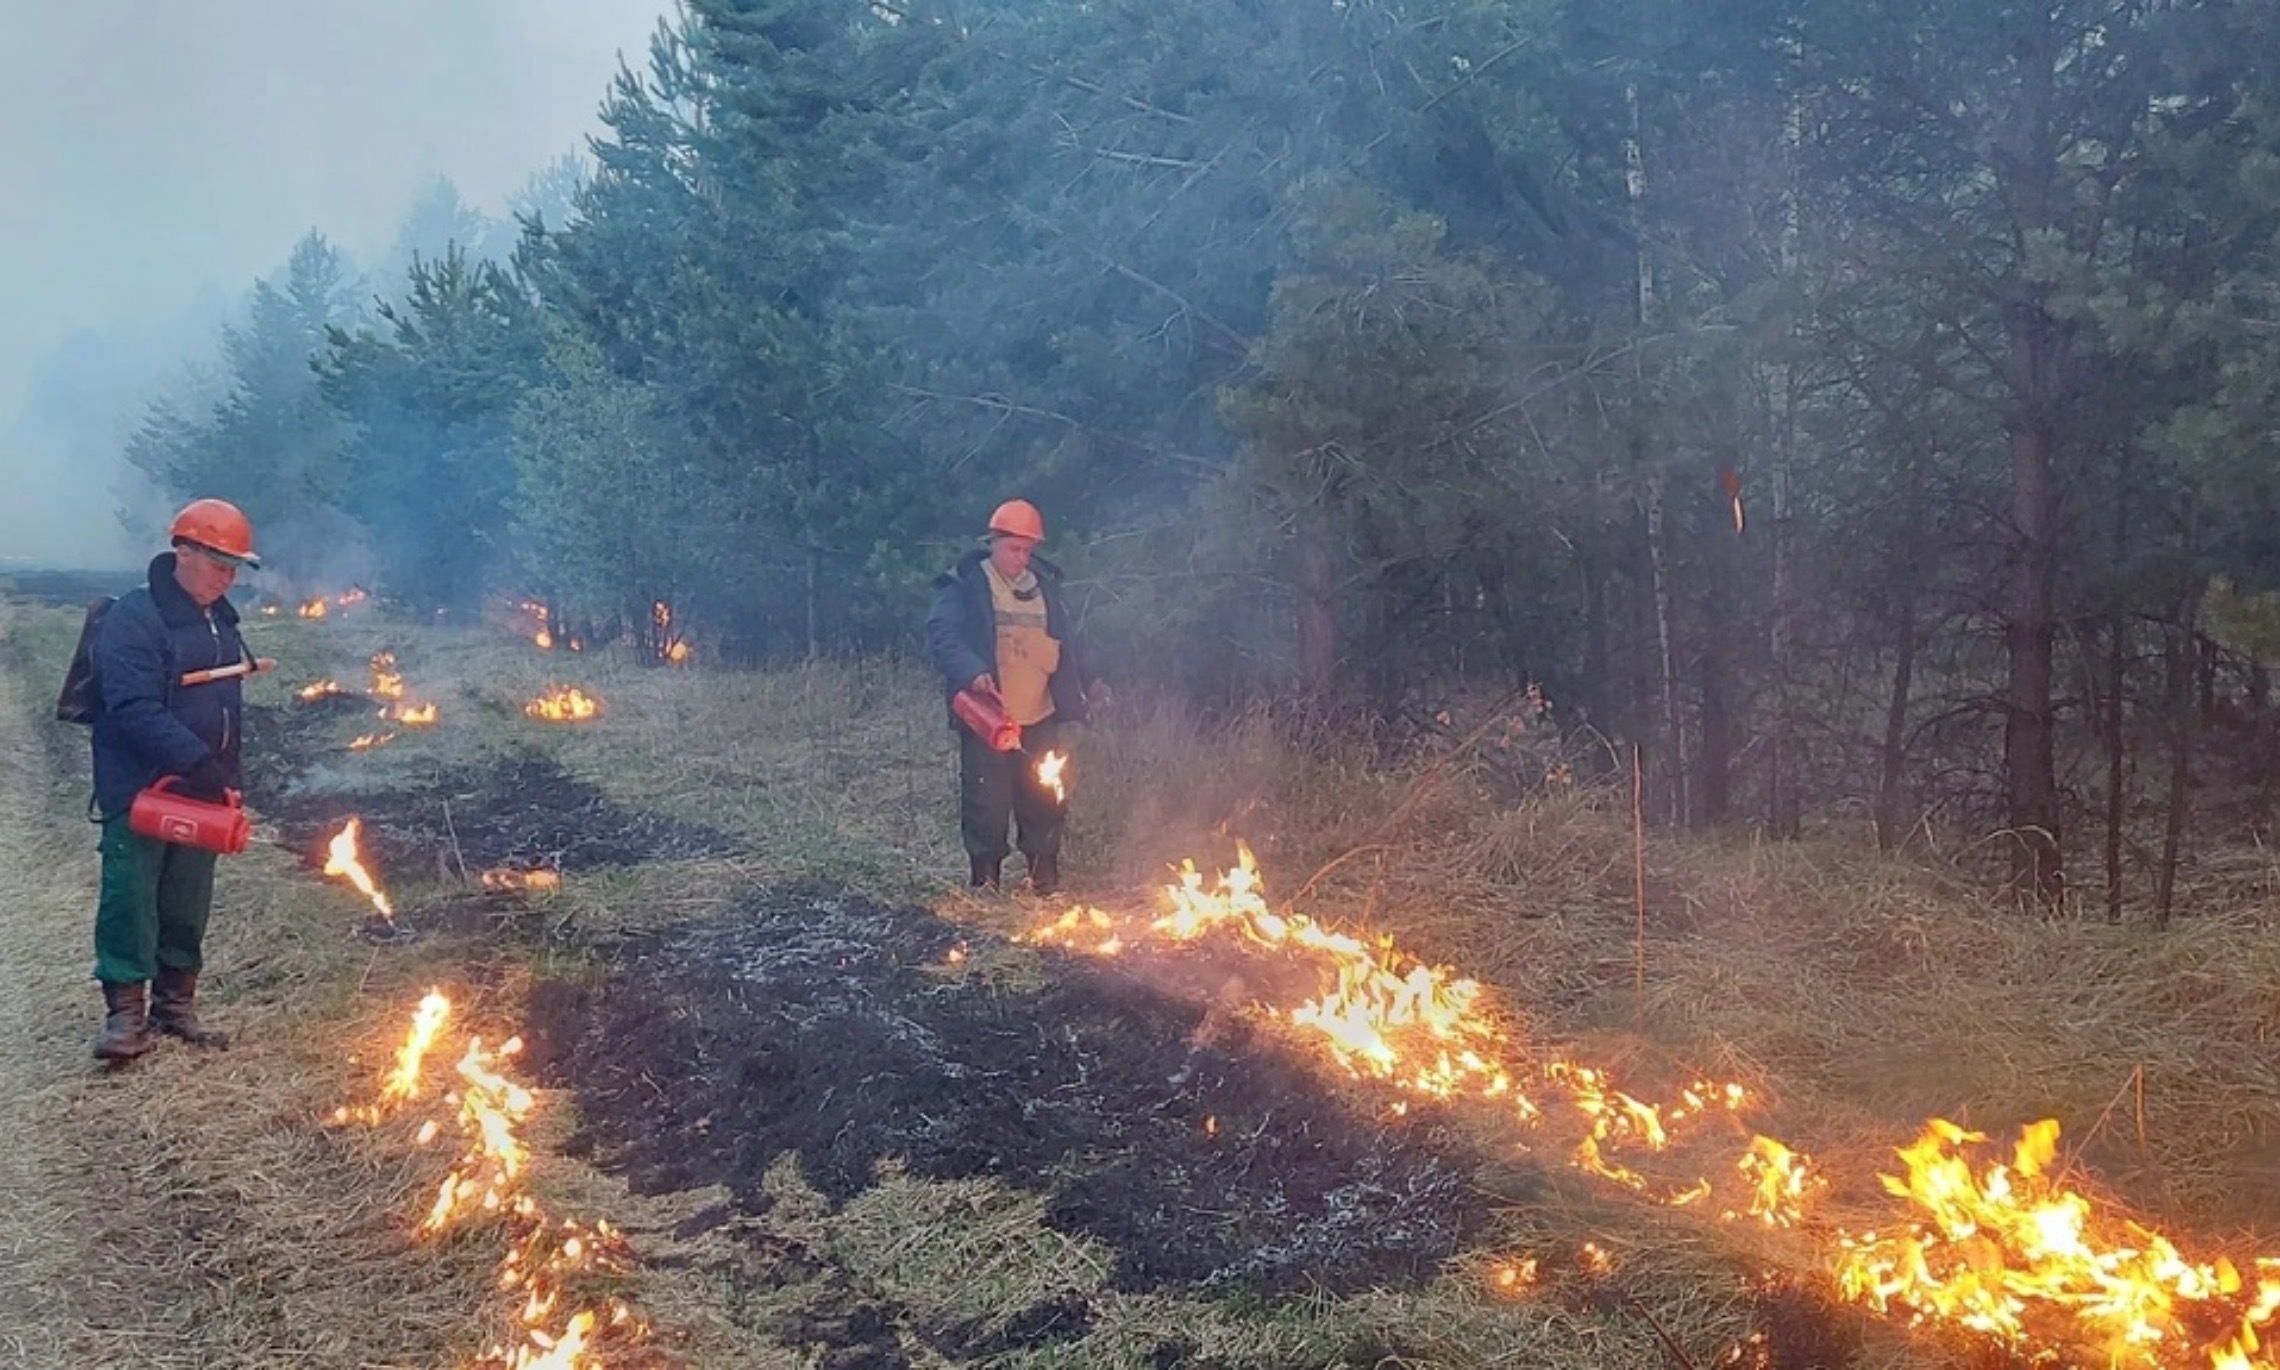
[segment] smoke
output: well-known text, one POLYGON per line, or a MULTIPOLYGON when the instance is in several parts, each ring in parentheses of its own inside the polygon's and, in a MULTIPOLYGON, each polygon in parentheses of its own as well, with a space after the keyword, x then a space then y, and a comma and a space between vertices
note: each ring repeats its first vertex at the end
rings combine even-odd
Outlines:
POLYGON ((80 481, 69 463, 25 455, 26 445, 12 435, 1 458, 8 470, 8 496, 0 508, 0 570, 34 568, 113 570, 133 565, 133 551, 126 533, 111 513, 119 500, 103 485, 80 481))
POLYGON ((0 500, 0 566, 103 570, 140 567, 165 522, 167 498, 124 460, 125 445, 151 399, 191 359, 209 351, 220 306, 209 294, 183 316, 119 334, 76 331, 44 357, 28 377, 24 402, 13 421, 0 430, 0 474, 6 489, 0 500))
POLYGON ((0 51, 0 83, 23 108, 41 110, 48 136, 0 139, 0 181, 13 214, 0 215, 0 251, 13 267, 0 275, 0 563, 102 568, 139 565, 166 504, 120 456, 151 402, 179 383, 193 347, 209 346, 227 303, 284 261, 294 242, 315 228, 364 261, 382 258, 406 206, 438 176, 450 178, 480 211, 500 217, 518 188, 589 134, 622 52, 637 61, 668 0, 508 0, 470 8, 439 0, 348 0, 316 7, 293 0, 219 0, 209 5, 135 7, 131 23, 109 5, 13 5, 0 51), (188 316, 204 324, 186 333, 174 324, 188 316))

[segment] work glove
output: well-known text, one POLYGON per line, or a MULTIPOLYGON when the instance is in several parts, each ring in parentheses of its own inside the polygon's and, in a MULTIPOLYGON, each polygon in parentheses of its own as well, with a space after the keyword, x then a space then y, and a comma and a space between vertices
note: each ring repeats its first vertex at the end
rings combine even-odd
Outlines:
POLYGON ((232 778, 218 756, 208 753, 182 773, 177 790, 188 797, 209 802, 221 802, 226 798, 232 778))

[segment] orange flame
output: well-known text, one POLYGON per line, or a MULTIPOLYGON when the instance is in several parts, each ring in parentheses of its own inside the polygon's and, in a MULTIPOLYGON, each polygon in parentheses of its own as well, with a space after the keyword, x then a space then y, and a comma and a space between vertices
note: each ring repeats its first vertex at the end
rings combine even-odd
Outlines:
POLYGON ((597 717, 604 708, 598 697, 588 695, 576 687, 556 687, 538 698, 525 702, 524 711, 531 718, 554 722, 571 722, 586 721, 597 717))
MULTIPOLYGON (((2225 1259, 2192 1262, 2161 1234, 2098 1208, 2059 1181, 2055 1121, 2024 1128, 2009 1163, 1974 1164, 1964 1154, 1986 1138, 1936 1118, 1900 1155, 1906 1174, 1884 1177, 1886 1190, 1909 1203, 1914 1217, 1887 1231, 1836 1234, 1832 1265, 1841 1291, 1870 1309, 1977 1330, 2044 1356, 2130 1367, 2198 1365, 2218 1370, 2280 1370, 2265 1345, 2280 1314, 2280 1258, 2259 1258, 2248 1275, 2225 1259)), ((1263 1012, 1317 1033, 1330 1056, 1351 1072, 1430 1096, 1500 1100, 1532 1126, 1553 1125, 1518 1089, 1524 1074, 1565 1097, 1564 1118, 1584 1124, 1571 1154, 1577 1168, 1661 1201, 1775 1228, 1796 1228, 1824 1183, 1807 1158, 1762 1133, 1720 1171, 1673 1185, 1654 1175, 1679 1160, 1680 1144, 1707 1119, 1734 1119, 1752 1100, 1738 1084, 1697 1081, 1661 1105, 1619 1090, 1600 1069, 1560 1059, 1524 1068, 1473 983, 1398 955, 1386 939, 1364 941, 1268 908, 1249 851, 1211 886, 1189 861, 1168 894, 1172 910, 1141 926, 1090 907, 1073 907, 1018 940, 1101 955, 1126 954, 1141 937, 1184 943, 1225 928, 1254 946, 1318 964, 1327 987, 1319 997, 1286 1011, 1262 1005, 1263 1012)), ((1536 1268, 1523 1259, 1490 1266, 1488 1282, 1507 1294, 1528 1287, 1536 1268)), ((1611 1253, 1589 1243, 1576 1256, 1582 1271, 1599 1276, 1615 1269, 1611 1253)))
POLYGON ((2096 1348, 2113 1364, 2148 1365, 2170 1362, 2172 1344, 2192 1344, 2192 1327, 2209 1325, 2211 1312, 2232 1318, 2235 1331, 2197 1353, 2207 1364, 2232 1370, 2273 1365, 2254 1355, 2280 1304, 2280 1261, 2260 1261, 2256 1293, 2240 1308, 2244 1279, 2231 1262, 2191 1263, 2161 1234, 2099 1214, 2089 1199, 2060 1185, 2052 1169, 2060 1126, 2049 1119, 2022 1129, 2010 1164, 1990 1163, 1976 1173, 1962 1152, 1988 1139, 1944 1119, 1932 1119, 1918 1140, 1897 1152, 1907 1175, 1882 1177, 1887 1191, 1910 1202, 1918 1217, 1902 1231, 1841 1234, 1835 1272, 1844 1293, 1881 1313, 1900 1308, 2014 1341, 2029 1339, 2096 1348))
POLYGON ((394 1067, 382 1085, 383 1101, 405 1101, 418 1097, 421 1067, 427 1051, 452 1010, 450 1000, 438 989, 430 989, 417 1007, 411 1032, 397 1052, 394 1067))
POLYGON ((1535 1287, 1539 1279, 1539 1260, 1531 1255, 1497 1262, 1490 1269, 1490 1281, 1500 1294, 1517 1295, 1535 1287))
POLYGON ((389 900, 360 861, 358 847, 361 825, 360 818, 352 816, 328 844, 328 856, 322 874, 343 877, 356 889, 367 896, 383 919, 393 922, 393 909, 389 900))
POLYGON ((366 591, 360 587, 353 586, 348 590, 336 597, 336 602, 342 607, 349 607, 363 602, 368 596, 366 591))
MULTIPOLYGON (((1697 1080, 1664 1104, 1653 1103, 1615 1087, 1602 1070, 1555 1058, 1531 1066, 1478 983, 1401 954, 1388 938, 1365 939, 1325 928, 1302 915, 1276 913, 1264 898, 1255 858, 1243 847, 1236 866, 1209 883, 1192 861, 1182 864, 1180 882, 1165 891, 1171 910, 1140 926, 1094 908, 1077 905, 1017 939, 1105 956, 1125 954, 1139 941, 1187 943, 1225 930, 1255 948, 1315 966, 1322 990, 1294 1007, 1259 1005, 1261 1011, 1309 1034, 1347 1072, 1437 1099, 1468 1099, 1492 1104, 1526 1127, 1554 1125, 1529 1093, 1537 1086, 1565 1101, 1557 1126, 1575 1130, 1570 1160, 1587 1173, 1668 1204, 1699 1207, 1729 1220, 1751 1219, 1775 1226, 1795 1224, 1818 1183, 1807 1160, 1769 1138, 1757 1137, 1739 1161, 1727 1160, 1709 1174, 1671 1169, 1694 1164, 1676 1148, 1706 1118, 1733 1118, 1753 1101, 1739 1084, 1697 1080), (1649 1164, 1643 1157, 1666 1153, 1669 1158, 1649 1164)), ((1722 1130, 1709 1140, 1724 1146, 1722 1130)))
MULTIPOLYGON (((586 1273, 621 1274, 633 1267, 633 1253, 622 1235, 606 1221, 549 1220, 538 1201, 522 1188, 532 1155, 518 1131, 538 1105, 535 1093, 508 1075, 507 1065, 522 1049, 517 1037, 492 1050, 470 1037, 455 1068, 457 1084, 444 1100, 467 1143, 439 1185, 417 1230, 420 1236, 437 1236, 485 1216, 503 1218, 513 1236, 498 1265, 497 1289, 518 1296, 518 1344, 490 1346, 476 1364, 510 1370, 600 1368, 608 1343, 635 1343, 651 1334, 646 1318, 622 1298, 579 1306, 573 1295, 572 1279, 586 1273)), ((415 1014, 413 1024, 374 1103, 334 1110, 332 1121, 377 1124, 422 1094, 421 1068, 452 1007, 441 991, 430 991, 415 1014)), ((421 1124, 415 1141, 424 1147, 442 1132, 432 1116, 421 1124)))
POLYGON ((437 722, 439 715, 438 706, 433 703, 413 704, 401 702, 382 712, 382 716, 411 727, 421 727, 430 726, 437 722))
POLYGON ((692 657, 692 648, 685 638, 675 628, 675 616, 669 604, 662 600, 653 602, 652 612, 653 634, 659 659, 667 663, 678 665, 685 664, 692 657))
POLYGON ((552 631, 551 612, 547 605, 537 601, 525 600, 518 603, 515 607, 525 618, 532 642, 541 650, 551 650, 555 644, 555 637, 552 631))
POLYGON ((403 677, 396 671, 396 659, 393 651, 383 650, 375 653, 370 659, 369 663, 372 679, 369 694, 381 698, 400 698, 405 692, 403 677))
MULTIPOLYGON (((1317 1034, 1336 1060, 1349 1071, 1443 1099, 1462 1092, 1492 1098, 1514 1095, 1515 1081, 1494 1056, 1503 1043, 1503 1030, 1478 1008, 1480 985, 1402 958, 1387 941, 1368 942, 1326 929, 1302 915, 1279 916, 1265 903, 1253 855, 1246 846, 1239 849, 1238 864, 1210 887, 1192 861, 1183 863, 1180 883, 1164 890, 1173 910, 1155 919, 1145 931, 1172 942, 1190 942, 1227 928, 1254 945, 1318 962, 1330 983, 1321 996, 1287 1012, 1288 1021, 1317 1034)), ((1124 949, 1126 935, 1107 914, 1091 909, 1072 909, 1058 920, 1023 936, 1020 940, 1112 955, 1124 949)), ((1519 1100, 1524 1114, 1534 1107, 1519 1100)))
POLYGON ((1464 1091, 1495 1097, 1511 1093, 1514 1081, 1489 1054, 1502 1043, 1502 1029, 1476 1010, 1480 985, 1400 957, 1387 941, 1369 943, 1324 928, 1302 915, 1278 916, 1267 906, 1248 846, 1239 848, 1237 868, 1222 875, 1216 888, 1208 889, 1192 861, 1183 865, 1180 885, 1165 888, 1174 911, 1156 920, 1150 931, 1184 942, 1226 925, 1261 947, 1290 950, 1328 964, 1336 983, 1321 996, 1290 1011, 1289 1021, 1318 1032, 1339 1063, 1354 1073, 1391 1081, 1438 1098, 1464 1091))
POLYGON ((390 732, 360 734, 348 744, 347 751, 365 751, 388 745, 395 740, 397 734, 390 732))
MULTIPOLYGON (((1825 1181, 1811 1171, 1809 1161, 1777 1141, 1761 1135, 1753 1136, 1749 1152, 1738 1160, 1737 1168, 1751 1185, 1747 1214, 1767 1227, 1792 1228, 1801 1220, 1807 1200, 1825 1186, 1825 1181)), ((1732 1219, 1739 1215, 1729 1211, 1722 1216, 1732 1219)))
POLYGON ((314 620, 326 618, 329 612, 328 601, 322 597, 317 598, 298 605, 297 614, 300 618, 314 620))
POLYGON ((431 988, 416 1008, 412 1026, 405 1040, 396 1050, 393 1067, 383 1082, 379 1099, 375 1104, 337 1108, 332 1116, 336 1124, 356 1120, 375 1126, 395 1111, 395 1107, 419 1097, 421 1089, 421 1073, 427 1052, 450 1014, 452 1003, 440 990, 431 988))
POLYGON ((1035 772, 1039 785, 1052 793, 1056 804, 1066 804, 1067 792, 1063 777, 1069 756, 1058 750, 1049 750, 1037 765, 1035 772))
POLYGON ((296 698, 304 702, 312 702, 322 698, 345 695, 347 691, 337 681, 327 678, 315 682, 296 691, 296 698))
POLYGON ((499 892, 526 891, 554 891, 561 887, 562 879, 559 872, 551 869, 535 869, 491 868, 480 873, 479 884, 483 890, 499 892))
POLYGON ((456 1068, 462 1082, 458 1095, 459 1120, 470 1138, 469 1148, 439 1185, 428 1214, 418 1228, 421 1235, 438 1235, 476 1212, 495 1213, 505 1209, 529 1157, 515 1129, 536 1104, 532 1092, 503 1073, 501 1065, 522 1050, 520 1037, 511 1037, 495 1051, 486 1050, 480 1038, 471 1038, 456 1068))

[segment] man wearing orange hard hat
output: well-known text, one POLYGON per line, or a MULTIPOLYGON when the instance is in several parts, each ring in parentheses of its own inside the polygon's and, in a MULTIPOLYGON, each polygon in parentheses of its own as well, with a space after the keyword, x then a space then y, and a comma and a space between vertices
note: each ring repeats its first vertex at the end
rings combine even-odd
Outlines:
POLYGON ((249 520, 234 504, 206 497, 181 508, 169 528, 171 549, 150 561, 146 583, 120 596, 102 616, 92 644, 91 719, 95 817, 100 823, 101 879, 95 925, 96 977, 102 986, 107 1016, 94 1055, 116 1063, 148 1052, 156 1031, 208 1049, 227 1046, 227 1035, 202 1025, 194 1007, 203 938, 212 902, 215 852, 142 835, 130 828, 129 813, 138 792, 165 777, 175 777, 174 790, 194 799, 218 800, 241 787, 242 674, 186 683, 193 673, 251 664, 228 593, 241 569, 259 567, 249 520))
MULTIPOLYGON (((1035 893, 1055 892, 1066 803, 1037 774, 1044 756, 1062 747, 1062 726, 1084 720, 1088 698, 1058 568, 1035 553, 1046 532, 1037 506, 1017 497, 999 505, 988 520, 987 547, 969 553, 935 582, 936 595, 926 622, 928 650, 951 702, 951 725, 959 739, 961 836, 970 860, 970 886, 993 891, 1001 886, 1010 819, 1035 893), (959 721, 960 692, 986 702, 989 711, 1014 726, 993 740, 959 721), (992 743, 1013 736, 1018 729, 1018 749, 1002 750, 992 743)), ((1096 681, 1094 696, 1106 693, 1096 681)))

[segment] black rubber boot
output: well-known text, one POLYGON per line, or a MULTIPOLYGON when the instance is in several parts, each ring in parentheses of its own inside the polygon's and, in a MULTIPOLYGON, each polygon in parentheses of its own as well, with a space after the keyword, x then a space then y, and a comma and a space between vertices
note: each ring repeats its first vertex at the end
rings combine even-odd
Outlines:
POLYGON ((1030 856, 1028 863, 1029 874, 1033 892, 1041 896, 1053 895, 1059 889, 1058 864, 1057 855, 1030 856))
POLYGON ((154 1031, 176 1037, 194 1046, 207 1049, 226 1049, 230 1041, 228 1033, 205 1027, 198 1018, 195 1010, 196 972, 160 967, 150 1004, 149 1027, 154 1031))
POLYGON ((93 1053, 96 1058, 114 1062, 131 1060, 149 1051, 153 1044, 147 1025, 147 986, 142 983, 120 984, 104 983, 102 987, 106 1006, 106 1016, 102 1032, 94 1044, 93 1053))
POLYGON ((970 859, 970 887, 994 892, 1000 890, 1002 882, 1001 860, 973 855, 970 859))

